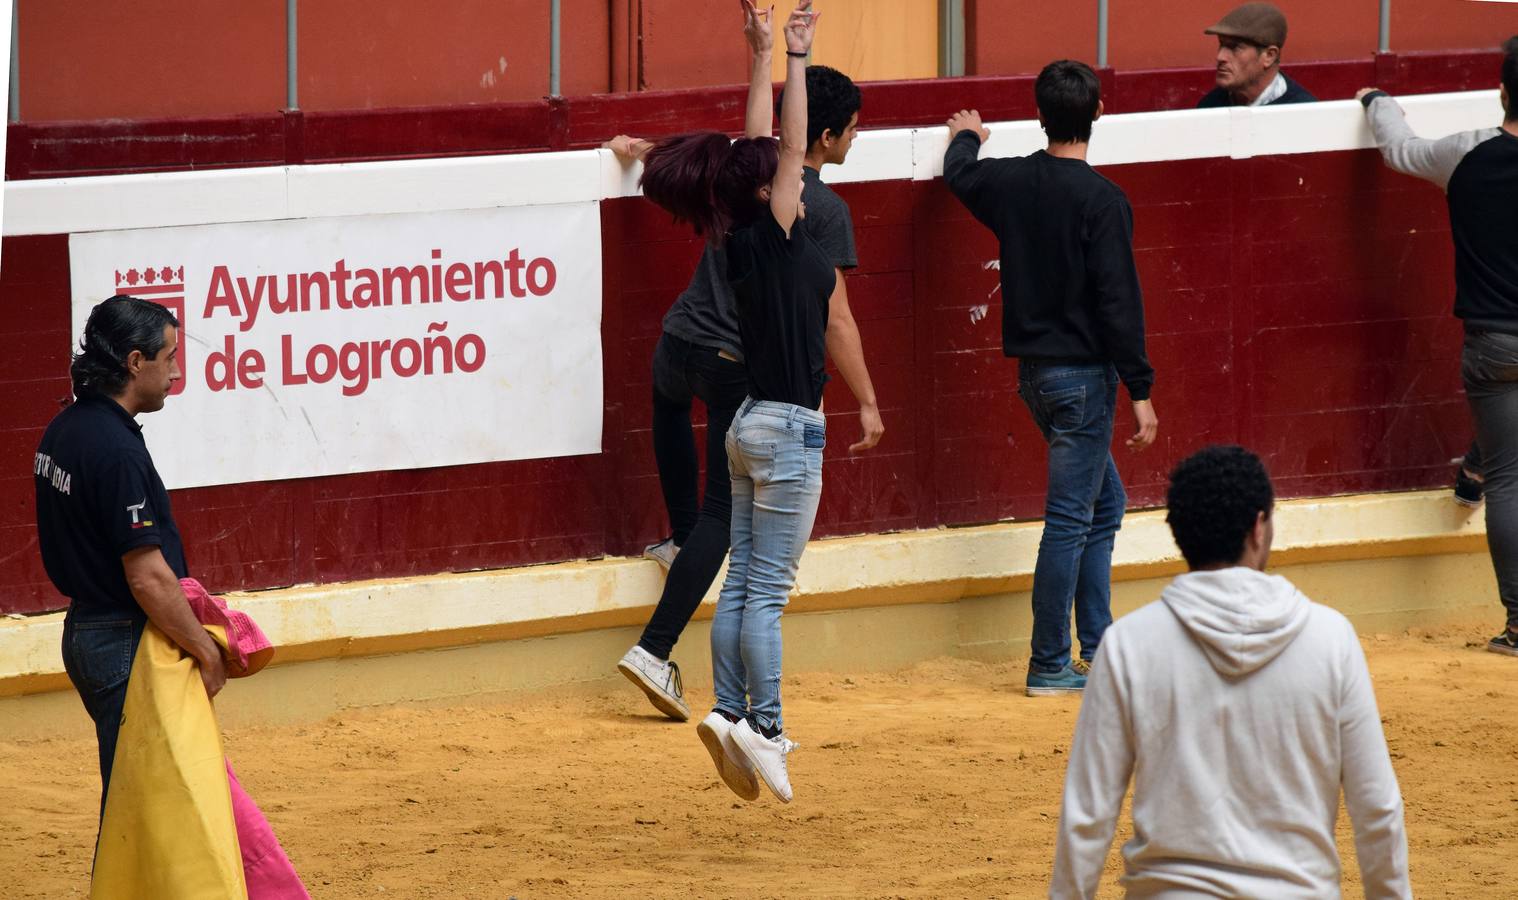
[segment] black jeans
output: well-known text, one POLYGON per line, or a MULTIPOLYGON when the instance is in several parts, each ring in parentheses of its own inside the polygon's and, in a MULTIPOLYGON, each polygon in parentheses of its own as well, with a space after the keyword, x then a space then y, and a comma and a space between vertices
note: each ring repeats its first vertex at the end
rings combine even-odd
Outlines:
POLYGON ((661 598, 638 644, 660 659, 666 659, 712 583, 730 546, 731 486, 725 443, 727 431, 747 392, 746 370, 741 363, 725 358, 716 349, 697 345, 666 333, 662 336, 653 356, 653 410, 652 433, 657 467, 675 542, 681 548, 669 572, 661 598), (698 504, 697 485, 699 471, 690 414, 693 397, 702 400, 707 410, 706 460, 707 468, 704 497, 698 504))
POLYGON ((1475 421, 1481 459, 1480 468, 1485 480, 1487 538, 1501 600, 1506 610, 1508 628, 1518 630, 1518 335, 1493 332, 1471 332, 1466 335, 1462 356, 1462 380, 1475 421))
POLYGON ((78 614, 71 608, 65 618, 62 642, 62 654, 66 672, 95 724, 102 784, 101 799, 102 814, 112 766, 128 683, 138 643, 146 623, 145 617, 127 612, 116 614, 78 614))

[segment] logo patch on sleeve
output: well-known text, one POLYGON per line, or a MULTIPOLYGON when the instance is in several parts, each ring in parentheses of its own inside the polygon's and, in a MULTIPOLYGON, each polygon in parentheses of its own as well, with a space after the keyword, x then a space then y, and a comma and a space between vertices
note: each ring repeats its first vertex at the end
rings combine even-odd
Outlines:
POLYGON ((146 519, 141 516, 147 503, 145 499, 137 504, 127 506, 126 509, 131 515, 132 519, 132 523, 130 527, 134 530, 153 526, 154 522, 150 519, 146 519))

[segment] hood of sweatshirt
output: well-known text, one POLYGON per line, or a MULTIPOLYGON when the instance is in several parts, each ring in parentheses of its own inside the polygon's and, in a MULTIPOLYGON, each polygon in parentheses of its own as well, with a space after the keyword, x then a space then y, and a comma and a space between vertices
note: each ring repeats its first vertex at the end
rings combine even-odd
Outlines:
POLYGON ((1223 676, 1238 677, 1251 673, 1273 660, 1301 633, 1308 619, 1311 602, 1286 579, 1241 566, 1221 570, 1192 572, 1177 577, 1162 593, 1162 600, 1204 650, 1213 667, 1223 676))

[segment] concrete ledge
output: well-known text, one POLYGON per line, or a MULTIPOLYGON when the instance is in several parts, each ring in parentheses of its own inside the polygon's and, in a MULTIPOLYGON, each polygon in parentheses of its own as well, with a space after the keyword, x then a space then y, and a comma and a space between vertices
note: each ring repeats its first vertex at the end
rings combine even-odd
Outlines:
MULTIPOLYGON (((348 583, 229 595, 229 602, 251 614, 280 648, 275 665, 465 646, 642 625, 660 593, 663 575, 655 563, 639 559, 610 559, 420 578, 348 583)), ((791 614, 918 604, 942 604, 1028 591, 1043 523, 1035 521, 812 541, 803 558, 791 614)), ((1483 554, 1485 549, 1484 519, 1453 504, 1445 491, 1288 501, 1278 506, 1274 566, 1483 554)), ((0 622, 0 697, 66 690, 59 649, 62 613, 0 622)), ((1164 578, 1184 570, 1160 510, 1130 514, 1116 543, 1113 576, 1114 583, 1164 578)), ((1412 599, 1385 597, 1369 601, 1366 613, 1431 608, 1412 599)), ((696 617, 710 619, 720 576, 696 617)), ((1489 565, 1475 569, 1491 581, 1489 565)))

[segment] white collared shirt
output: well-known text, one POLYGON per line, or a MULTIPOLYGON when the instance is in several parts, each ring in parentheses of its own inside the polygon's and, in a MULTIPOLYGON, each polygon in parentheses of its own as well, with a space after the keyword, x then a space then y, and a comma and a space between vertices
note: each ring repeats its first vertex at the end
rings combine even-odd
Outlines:
POLYGON ((1263 106, 1271 103, 1283 96, 1289 88, 1283 73, 1278 71, 1275 77, 1268 87, 1249 105, 1254 106, 1263 106))

